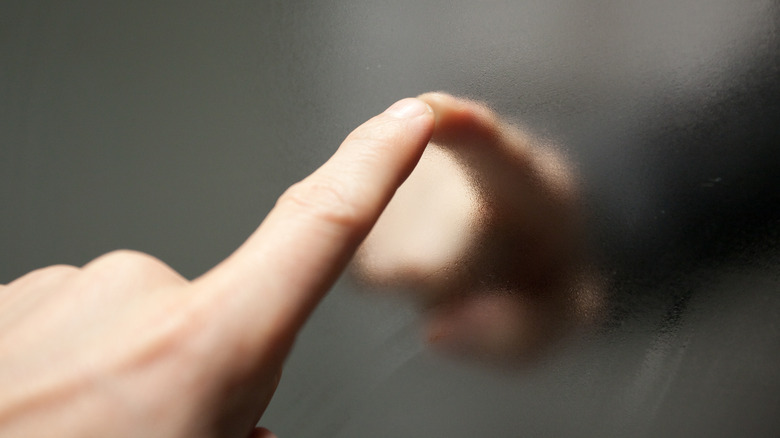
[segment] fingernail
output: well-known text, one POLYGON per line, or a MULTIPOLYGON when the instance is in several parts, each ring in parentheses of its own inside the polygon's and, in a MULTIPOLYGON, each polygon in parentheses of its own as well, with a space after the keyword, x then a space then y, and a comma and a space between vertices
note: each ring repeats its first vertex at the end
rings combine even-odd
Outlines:
POLYGON ((418 99, 412 98, 406 98, 397 102, 388 108, 385 113, 398 118, 412 118, 432 111, 432 109, 425 103, 418 99))

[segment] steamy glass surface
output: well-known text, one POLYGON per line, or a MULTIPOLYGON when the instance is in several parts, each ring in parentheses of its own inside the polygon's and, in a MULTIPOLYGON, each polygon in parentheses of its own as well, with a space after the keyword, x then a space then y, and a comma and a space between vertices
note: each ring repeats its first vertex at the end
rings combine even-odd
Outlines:
POLYGON ((0 5, 0 193, 2 205, 0 284, 42 265, 61 263, 79 265, 104 252, 123 247, 149 252, 192 278, 228 255, 256 226, 285 188, 324 162, 350 130, 397 99, 438 89, 481 102, 564 157, 577 189, 588 263, 597 272, 600 304, 596 323, 571 327, 529 364, 508 368, 468 357, 457 359, 425 346, 426 321, 415 302, 393 294, 367 293, 361 284, 345 276, 323 303, 301 335, 277 393, 262 422, 281 437, 486 436, 774 436, 780 431, 780 325, 778 244, 780 168, 778 145, 780 40, 778 3, 770 0, 594 1, 435 1, 247 2, 109 5, 31 0, 0 5))

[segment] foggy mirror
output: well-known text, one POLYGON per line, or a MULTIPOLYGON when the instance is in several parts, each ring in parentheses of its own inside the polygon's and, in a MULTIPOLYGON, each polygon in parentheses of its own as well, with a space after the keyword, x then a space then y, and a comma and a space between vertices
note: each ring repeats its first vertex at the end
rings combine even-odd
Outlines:
POLYGON ((344 275, 314 313, 298 339, 278 389, 261 422, 281 437, 664 436, 774 436, 780 433, 780 290, 778 256, 780 161, 778 130, 780 112, 778 4, 770 0, 595 1, 405 1, 193 2, 182 4, 7 2, 0 6, 0 197, 2 204, 0 285, 41 266, 66 263, 79 266, 107 251, 127 247, 157 256, 191 279, 229 255, 255 228, 285 189, 320 166, 353 128, 402 97, 420 95, 437 113, 437 125, 431 145, 344 275))

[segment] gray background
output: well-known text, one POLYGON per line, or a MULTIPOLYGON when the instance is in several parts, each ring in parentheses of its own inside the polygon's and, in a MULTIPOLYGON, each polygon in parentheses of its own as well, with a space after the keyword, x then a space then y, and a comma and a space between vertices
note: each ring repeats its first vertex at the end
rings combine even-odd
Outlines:
POLYGON ((779 197, 780 7, 773 0, 590 1, 405 1, 107 2, 2 1, 0 15, 0 284, 47 263, 81 264, 108 250, 128 248, 149 252, 189 277, 197 276, 226 256, 250 234, 284 189, 322 163, 351 129, 399 98, 437 89, 488 101, 502 113, 561 145, 574 160, 583 178, 594 246, 611 281, 609 318, 599 330, 575 336, 533 369, 500 371, 438 357, 420 344, 417 314, 404 303, 358 291, 346 277, 332 291, 302 333, 277 394, 262 422, 282 437, 663 436, 777 436, 780 432, 780 266, 778 262, 779 197))

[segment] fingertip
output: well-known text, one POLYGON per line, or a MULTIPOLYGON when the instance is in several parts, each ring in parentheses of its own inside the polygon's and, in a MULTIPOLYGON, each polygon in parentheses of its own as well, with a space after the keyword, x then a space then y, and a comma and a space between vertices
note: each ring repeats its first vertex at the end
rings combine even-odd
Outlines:
POLYGON ((451 145, 462 143, 468 143, 481 140, 498 141, 502 131, 501 126, 503 125, 500 119, 494 111, 484 103, 454 96, 444 92, 437 91, 422 94, 417 97, 428 104, 432 109, 435 115, 435 127, 432 142, 451 145))
POLYGON ((448 100, 454 100, 455 98, 454 96, 446 92, 442 91, 433 91, 429 92, 423 93, 417 96, 417 98, 427 103, 443 101, 448 100))
POLYGON ((435 115, 437 122, 440 120, 442 115, 447 112, 446 110, 453 107, 458 100, 453 96, 447 93, 439 91, 434 92, 427 92, 416 97, 427 104, 431 108, 435 115))
POLYGON ((438 118, 443 115, 459 110, 461 111, 466 109, 470 106, 478 106, 476 102, 462 98, 457 97, 451 94, 441 91, 436 91, 434 92, 430 92, 419 95, 417 98, 430 106, 438 118))
POLYGON ((399 118, 411 118, 428 114, 433 114, 433 110, 427 102, 417 98, 406 98, 398 101, 389 107, 384 113, 399 118))

